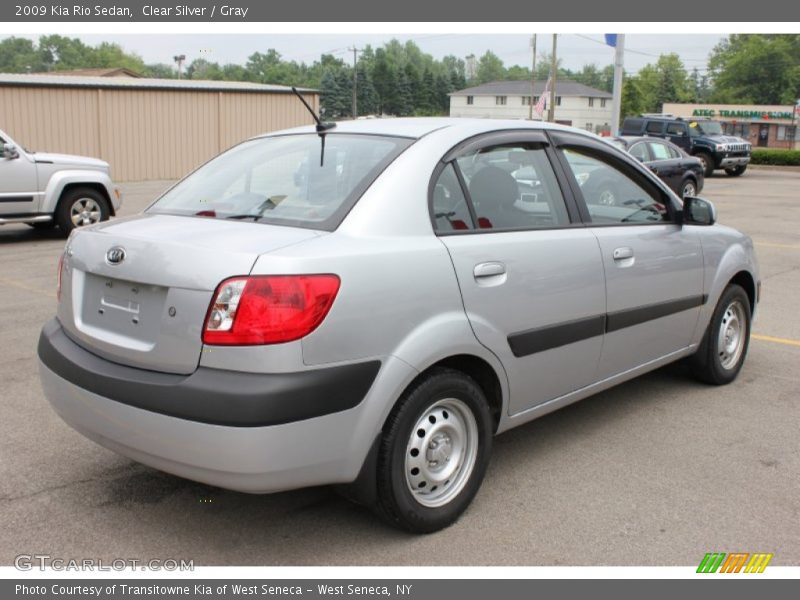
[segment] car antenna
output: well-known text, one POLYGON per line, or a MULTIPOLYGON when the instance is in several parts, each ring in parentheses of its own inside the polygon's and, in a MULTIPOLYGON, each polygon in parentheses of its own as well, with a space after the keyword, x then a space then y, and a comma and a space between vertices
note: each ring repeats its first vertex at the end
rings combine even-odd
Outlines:
POLYGON ((316 123, 316 130, 321 140, 321 145, 320 166, 322 167, 324 164, 325 136, 328 131, 336 127, 336 123, 332 122, 323 122, 308 103, 293 85, 291 88, 294 94, 297 96, 314 119, 316 123))

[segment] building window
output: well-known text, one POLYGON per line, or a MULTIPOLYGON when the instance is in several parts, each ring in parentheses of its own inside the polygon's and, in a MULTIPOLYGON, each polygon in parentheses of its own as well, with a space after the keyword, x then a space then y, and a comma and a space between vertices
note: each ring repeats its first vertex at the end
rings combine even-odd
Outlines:
POLYGON ((600 103, 601 108, 605 108, 606 106, 607 99, 603 98, 601 100, 601 105, 600 103))
POLYGON ((531 96, 522 96, 522 105, 527 106, 531 104, 531 96))
POLYGON ((474 97, 470 95, 466 97, 466 101, 467 105, 473 105, 474 101, 474 97))
POLYGON ((540 96, 534 96, 533 99, 533 103, 535 104, 539 102, 540 96))
POLYGON ((594 98, 590 97, 589 99, 588 97, 588 105, 589 107, 593 107, 594 105, 594 98))
POLYGON ((556 106, 561 106, 561 96, 556 96, 555 101, 556 106))
POLYGON ((779 125, 776 132, 776 141, 782 141, 793 140, 795 137, 795 127, 791 126, 779 125))
POLYGON ((507 103, 507 96, 496 96, 496 105, 506 105, 507 103))
POLYGON ((593 124, 587 122, 585 126, 585 130, 592 132, 593 130, 593 124))

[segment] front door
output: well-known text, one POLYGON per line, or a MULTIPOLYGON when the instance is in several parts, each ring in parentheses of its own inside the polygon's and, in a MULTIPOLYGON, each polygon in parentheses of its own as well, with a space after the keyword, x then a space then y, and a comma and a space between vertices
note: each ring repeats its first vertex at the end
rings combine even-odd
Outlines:
POLYGON ((526 132, 500 141, 494 135, 447 158, 433 189, 432 207, 436 231, 452 257, 467 314, 478 340, 497 355, 506 369, 510 387, 510 414, 514 414, 586 386, 594 380, 602 345, 605 292, 601 256, 595 235, 580 224, 572 197, 563 195, 550 162, 556 159, 542 132, 526 132))
MULTIPOLYGON (((0 157, 0 216, 29 214, 35 212, 38 208, 39 194, 37 188, 36 165, 21 149, 17 148, 17 155, 13 157, 0 157)), ((0 136, 0 147, 7 142, 0 136)))
POLYGON ((690 343, 697 324, 701 307, 706 300, 703 294, 703 257, 699 237, 693 228, 681 226, 676 220, 676 208, 666 191, 645 175, 626 163, 599 151, 589 143, 584 144, 573 136, 563 135, 561 152, 564 162, 575 175, 573 185, 579 186, 589 228, 599 243, 606 280, 606 331, 597 379, 604 379, 685 349, 690 343), (610 187, 614 190, 615 204, 610 206, 601 201, 597 189, 610 187))

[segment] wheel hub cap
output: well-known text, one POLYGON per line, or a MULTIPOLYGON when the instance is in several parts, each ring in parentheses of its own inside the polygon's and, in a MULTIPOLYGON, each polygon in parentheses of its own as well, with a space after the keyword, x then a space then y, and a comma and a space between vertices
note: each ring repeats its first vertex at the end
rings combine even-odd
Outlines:
POLYGON ((99 205, 93 198, 82 198, 75 201, 72 206, 70 212, 70 218, 74 226, 84 226, 99 222, 101 217, 101 210, 99 205))
POLYGON ((472 412, 463 401, 453 398, 435 402, 421 414, 410 434, 406 449, 404 468, 407 488, 417 502, 426 507, 437 507, 446 504, 462 491, 469 479, 476 461, 478 450, 478 432, 477 423, 472 412))
POLYGON ((747 335, 745 315, 745 310, 740 301, 734 300, 725 310, 719 330, 717 347, 721 366, 727 370, 734 368, 738 363, 743 351, 747 335))

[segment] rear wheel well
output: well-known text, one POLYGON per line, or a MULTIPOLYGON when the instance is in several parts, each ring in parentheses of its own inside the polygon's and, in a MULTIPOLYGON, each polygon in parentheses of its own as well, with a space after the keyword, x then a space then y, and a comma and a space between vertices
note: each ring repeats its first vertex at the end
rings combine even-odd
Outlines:
POLYGON ((488 362, 474 355, 463 354, 449 357, 441 360, 431 365, 417 376, 410 386, 420 379, 426 376, 430 370, 439 367, 444 367, 459 371, 472 378, 479 385, 487 399, 493 420, 494 430, 497 430, 502 412, 502 390, 499 378, 495 370, 488 362))
POLYGON ((87 188, 96 191, 102 195, 106 202, 109 211, 109 215, 115 216, 115 209, 106 189, 102 184, 94 182, 78 182, 74 183, 69 183, 63 188, 59 197, 59 202, 69 192, 78 188, 87 188))
POLYGON ((739 271, 729 282, 729 284, 736 284, 742 287, 746 293, 749 301, 751 314, 754 312, 756 304, 756 285, 751 274, 746 271, 739 271))

